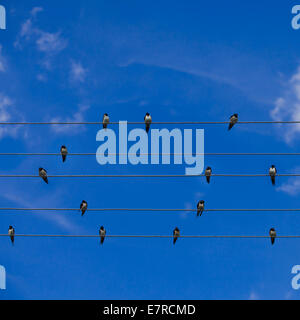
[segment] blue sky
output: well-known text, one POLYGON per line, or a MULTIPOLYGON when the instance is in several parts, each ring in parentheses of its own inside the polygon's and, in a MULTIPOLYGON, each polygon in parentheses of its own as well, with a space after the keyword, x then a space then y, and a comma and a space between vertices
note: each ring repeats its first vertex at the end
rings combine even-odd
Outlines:
MULTIPOLYGON (((88 1, 53 1, 45 4, 38 1, 2 1, 7 11, 7 31, 0 30, 0 121, 100 121, 106 111, 112 120, 142 121, 145 113, 150 112, 154 121, 226 121, 232 113, 238 112, 241 120, 300 120, 300 32, 291 28, 291 10, 296 1, 273 2, 201 1, 159 1, 88 1)), ((299 241, 278 239, 272 248, 269 239, 236 240, 204 239, 199 240, 179 239, 174 248, 171 239, 107 239, 101 248, 98 239, 45 239, 17 238, 14 248, 6 237, 0 240, 0 262, 7 270, 7 291, 0 291, 0 299, 299 299, 300 293, 291 288, 291 268, 300 262, 299 241)), ((280 177, 276 186, 272 186, 268 178, 215 178, 208 186, 202 178, 162 179, 51 179, 48 186, 39 179, 1 179, 0 207, 77 207, 84 198, 91 208, 114 207, 194 208, 199 199, 205 199, 207 208, 299 208, 300 179, 280 177)), ((295 213, 207 213, 197 220, 194 214, 166 213, 88 213, 82 218, 78 213, 22 213, 2 212, 0 233, 6 233, 9 225, 13 225, 18 233, 73 234, 97 234, 101 224, 112 234, 170 234, 177 225, 183 234, 267 235, 270 228, 275 227, 279 235, 300 235, 300 216, 295 213)), ((226 126, 196 126, 205 129, 205 152, 300 152, 300 126, 239 125, 228 134, 226 126)), ((0 127, 1 152, 58 152, 62 144, 68 146, 70 152, 96 152, 99 144, 96 140, 97 126, 62 127, 45 126, 41 127, 0 127)), ((35 174, 41 165, 51 174, 184 174, 184 165, 99 166, 94 157, 69 157, 63 165, 59 157, 2 157, 0 174, 35 174)), ((205 156, 205 166, 210 165, 215 173, 265 173, 271 164, 275 164, 279 173, 300 172, 299 157, 219 157, 205 156)))

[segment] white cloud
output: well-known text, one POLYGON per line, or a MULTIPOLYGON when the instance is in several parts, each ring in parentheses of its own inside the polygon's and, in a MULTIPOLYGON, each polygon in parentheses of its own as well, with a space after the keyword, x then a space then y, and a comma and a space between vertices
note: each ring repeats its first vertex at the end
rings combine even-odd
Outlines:
MULTIPOLYGON (((282 96, 278 98, 275 102, 275 106, 270 113, 273 120, 278 121, 300 121, 300 65, 295 74, 290 78, 286 84, 286 88, 282 96)), ((300 124, 294 124, 286 127, 284 131, 281 131, 284 139, 286 143, 290 144, 299 137, 300 129, 300 124)))
POLYGON ((36 32, 38 36, 36 42, 37 47, 39 51, 44 52, 48 54, 54 54, 59 52, 66 48, 67 44, 66 40, 63 39, 60 32, 54 33, 45 32, 41 30, 36 30, 36 32))
POLYGON ((70 76, 70 80, 73 82, 84 82, 86 77, 87 69, 84 68, 80 62, 78 62, 72 61, 71 64, 70 76))
MULTIPOLYGON (((17 115, 13 107, 13 101, 7 96, 0 92, 0 122, 8 122, 14 120, 15 122, 17 118, 13 119, 13 115, 15 118, 17 115)), ((21 129, 15 126, 0 126, 0 138, 7 136, 16 137, 18 131, 21 129)))
POLYGON ((28 41, 32 41, 35 43, 37 50, 45 54, 45 58, 42 65, 48 69, 52 66, 51 65, 50 57, 58 53, 63 50, 67 47, 67 40, 62 37, 60 31, 52 33, 45 31, 39 28, 34 26, 34 21, 38 13, 43 11, 43 7, 35 7, 31 10, 30 17, 21 25, 21 29, 16 41, 15 42, 15 47, 21 48, 22 40, 28 41))
POLYGON ((249 296, 248 300, 259 300, 259 296, 254 292, 251 292, 250 296, 249 296))
MULTIPOLYGON (((280 186, 276 188, 276 191, 280 191, 285 193, 291 196, 295 196, 299 194, 300 194, 300 177, 290 177, 287 182, 280 186)), ((292 173, 299 173, 300 169, 300 167, 297 167, 293 169, 292 173)))
MULTIPOLYGON (((58 117, 53 118, 52 117, 51 122, 84 122, 84 112, 88 110, 90 106, 86 105, 80 105, 78 109, 73 115, 66 118, 58 117)), ((57 125, 53 124, 51 127, 53 131, 59 134, 61 133, 66 134, 75 134, 80 133, 85 129, 84 125, 57 125)))

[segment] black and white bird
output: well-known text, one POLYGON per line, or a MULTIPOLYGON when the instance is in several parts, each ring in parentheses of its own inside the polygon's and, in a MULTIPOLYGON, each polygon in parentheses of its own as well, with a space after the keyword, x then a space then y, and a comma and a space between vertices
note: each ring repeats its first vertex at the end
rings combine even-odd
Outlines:
POLYGON ((272 185, 275 185, 275 179, 277 172, 277 171, 274 165, 272 165, 269 170, 269 174, 271 178, 272 185))
POLYGON ((177 226, 173 231, 173 242, 174 246, 177 240, 179 236, 180 238, 180 231, 177 226))
POLYGON ((231 130, 234 125, 238 122, 238 114, 235 114, 230 117, 230 121, 229 125, 228 130, 231 130))
POLYGON ((212 171, 211 167, 207 167, 205 171, 206 180, 208 184, 210 183, 210 179, 211 177, 212 171))
POLYGON ((205 204, 204 200, 200 200, 197 205, 197 217, 200 215, 201 216, 204 210, 204 202, 205 204))
POLYGON ((275 242, 276 234, 276 232, 274 228, 271 228, 269 232, 269 233, 271 240, 271 241, 272 246, 275 242))
POLYGON ((39 175, 48 185, 48 180, 47 171, 43 168, 39 168, 39 175))
POLYGON ((63 162, 67 161, 66 160, 66 159, 68 152, 67 147, 63 145, 63 147, 62 145, 60 151, 61 153, 63 162))
POLYGON ((83 215, 84 215, 87 209, 88 205, 86 201, 84 200, 83 200, 80 205, 80 209, 83 217, 83 215))
POLYGON ((99 231, 100 239, 101 244, 103 244, 104 240, 105 240, 106 232, 105 228, 102 226, 101 226, 99 231))
POLYGON ((146 131, 147 133, 149 132, 151 123, 152 123, 152 119, 151 115, 147 112, 144 118, 145 123, 146 127, 146 131))
POLYGON ((102 120, 103 125, 103 129, 106 129, 109 123, 109 117, 107 113, 106 112, 103 116, 103 122, 102 120))
POLYGON ((8 233, 8 234, 10 237, 12 244, 13 246, 14 244, 14 239, 15 231, 13 227, 11 226, 9 226, 8 233))

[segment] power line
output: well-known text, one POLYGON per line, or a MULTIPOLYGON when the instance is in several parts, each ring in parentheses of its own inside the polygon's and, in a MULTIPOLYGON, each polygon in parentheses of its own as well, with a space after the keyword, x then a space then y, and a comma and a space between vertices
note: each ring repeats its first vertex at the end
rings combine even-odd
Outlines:
MULTIPOLYGON (((190 155, 197 156, 195 155, 216 156, 272 156, 300 156, 300 153, 141 153, 138 155, 159 155, 163 156, 168 155, 174 156, 175 155, 190 155)), ((0 153, 0 156, 61 156, 61 153, 0 153)), ((98 154, 96 153, 68 153, 67 157, 68 156, 94 156, 98 154)), ((136 153, 110 153, 110 155, 132 155, 136 155, 136 153)))
MULTIPOLYGON (((0 125, 97 125, 102 126, 104 122, 0 122, 0 125)), ((153 125, 158 124, 170 124, 170 125, 174 124, 191 125, 200 124, 207 125, 224 124, 228 124, 231 122, 229 121, 186 121, 182 122, 152 122, 153 125)), ((300 121, 240 121, 236 124, 292 124, 300 124, 300 121)), ((141 125, 145 125, 145 122, 127 122, 127 124, 141 125)), ((117 122, 111 122, 107 125, 118 125, 121 123, 117 122)))
MULTIPOLYGON (((248 235, 180 235, 179 238, 195 239, 200 238, 198 239, 205 238, 230 238, 237 239, 241 238, 248 239, 255 239, 255 238, 259 239, 270 238, 270 236, 248 235)), ((67 235, 55 234, 57 235, 51 234, 15 234, 14 237, 29 237, 60 238, 99 238, 101 235, 67 235)), ((111 238, 175 238, 171 235, 107 235, 104 237, 111 238)), ((295 238, 300 238, 300 235, 289 235, 285 236, 276 236, 276 238, 284 238, 288 239, 295 238)), ((11 235, 5 234, 0 234, 0 237, 8 237, 11 235)))
MULTIPOLYGON (((172 212, 170 213, 179 212, 197 212, 197 209, 183 209, 173 208, 175 209, 165 208, 91 208, 86 210, 89 212, 172 212)), ((279 208, 271 209, 260 208, 246 209, 206 209, 202 212, 300 212, 300 208, 290 209, 292 208, 284 209, 279 208)), ((78 208, 14 208, 0 208, 0 211, 56 211, 60 212, 61 211, 71 212, 73 211, 78 212, 81 210, 78 208)))
MULTIPOLYGON (((130 175, 132 174, 126 175, 102 175, 88 174, 86 175, 48 175, 48 178, 169 178, 200 177, 204 177, 206 174, 194 175, 177 175, 173 174, 169 175, 130 175)), ((269 174, 211 174, 211 177, 269 177, 269 174)), ((40 175, 0 175, 0 178, 40 178, 40 175)), ((296 177, 300 176, 300 174, 276 174, 276 177, 296 177)))

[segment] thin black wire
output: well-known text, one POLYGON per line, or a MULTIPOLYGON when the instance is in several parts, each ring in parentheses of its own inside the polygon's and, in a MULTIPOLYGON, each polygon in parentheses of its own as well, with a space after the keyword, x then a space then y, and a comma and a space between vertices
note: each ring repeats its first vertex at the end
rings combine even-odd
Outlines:
MULTIPOLYGON (((278 156, 299 156, 300 154, 300 153, 141 153, 138 155, 163 155, 161 156, 168 155, 192 155, 219 156, 267 156, 271 155, 278 156)), ((61 153, 0 153, 0 156, 61 156, 61 153)), ((94 156, 98 154, 96 153, 68 153, 67 157, 68 156, 94 156)), ((135 153, 111 153, 111 155, 135 155, 135 153)))
MULTIPOLYGON (((0 125, 103 125, 103 122, 0 122, 0 125)), ((182 122, 152 122, 152 124, 192 124, 190 125, 197 124, 228 124, 231 122, 229 121, 184 121, 182 122)), ((236 124, 300 124, 300 121, 240 121, 236 124)), ((145 122, 127 122, 127 124, 145 124, 145 122)), ((107 125, 118 125, 121 123, 119 122, 111 122, 107 125)))
MULTIPOLYGON (((168 212, 172 213, 177 212, 197 212, 197 209, 177 209, 179 208, 172 209, 166 208, 168 209, 162 208, 91 208, 86 211, 93 212, 168 212)), ((202 211, 207 212, 300 212, 300 208, 290 209, 292 208, 286 209, 277 208, 275 209, 259 209, 256 208, 252 209, 206 209, 202 211)), ((11 208, 0 208, 0 211, 65 211, 69 212, 74 211, 80 211, 80 208, 15 208, 9 207, 11 208)))
MULTIPOLYGON (((261 239, 266 238, 270 238, 270 236, 247 235, 182 235, 178 238, 188 238, 192 239, 203 238, 243 238, 248 239, 246 238, 252 239, 256 238, 261 239)), ((99 238, 99 235, 67 235, 55 234, 57 235, 51 234, 15 234, 14 237, 39 237, 62 238, 99 238)), ((107 235, 104 237, 111 238, 175 238, 171 235, 107 235)), ((290 235, 286 236, 276 236, 276 238, 284 238, 288 239, 293 238, 300 238, 300 235, 290 235)), ((0 234, 0 237, 10 237, 10 235, 6 234, 0 234)))
MULTIPOLYGON (((206 174, 194 175, 139 175, 102 175, 88 174, 86 175, 48 175, 49 178, 169 178, 200 177, 204 177, 205 175, 206 174)), ((265 177, 270 176, 269 174, 212 174, 211 177, 265 177)), ((0 178, 40 178, 39 175, 0 175, 0 178)), ((276 177, 296 177, 300 176, 300 174, 277 174, 276 177)))

